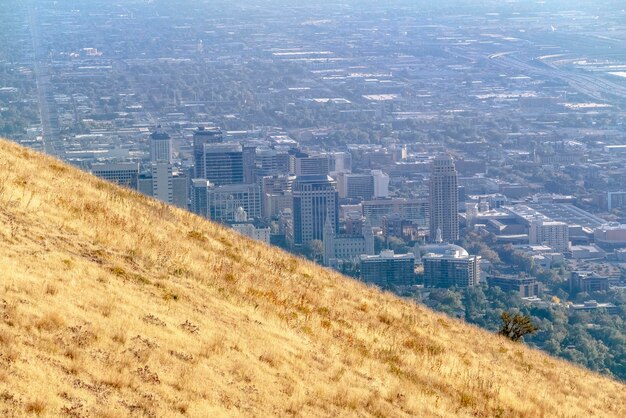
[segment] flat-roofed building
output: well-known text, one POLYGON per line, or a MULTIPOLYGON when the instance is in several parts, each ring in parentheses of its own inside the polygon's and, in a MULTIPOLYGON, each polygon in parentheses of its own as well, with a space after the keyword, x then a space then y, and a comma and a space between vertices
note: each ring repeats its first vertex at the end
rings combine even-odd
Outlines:
POLYGON ((210 186, 210 182, 205 179, 192 179, 191 184, 191 211, 196 214, 203 217, 207 218, 209 217, 208 204, 208 191, 210 186))
POLYGON ((336 183, 329 175, 308 175, 306 176, 297 176, 292 188, 293 204, 293 245, 300 246, 304 245, 313 240, 322 240, 324 227, 328 218, 334 230, 338 231, 338 197, 336 189, 336 183))
POLYGON ((151 169, 152 184, 153 188, 152 192, 152 196, 156 199, 169 204, 173 203, 173 167, 170 163, 162 162, 151 163, 150 169, 151 169))
POLYGON ((532 203, 528 204, 518 204, 514 206, 508 206, 504 208, 512 214, 524 225, 529 228, 529 242, 532 244, 541 243, 546 239, 550 240, 559 247, 558 251, 567 251, 568 247, 564 242, 565 237, 562 231, 562 224, 565 224, 567 229, 567 242, 571 239, 578 239, 583 241, 587 241, 592 238, 594 229, 599 227, 605 223, 604 220, 569 203, 532 203), (536 229, 533 237, 532 225, 533 221, 537 221, 536 229))
POLYGON ((611 303, 600 303, 595 300, 589 300, 584 302, 581 304, 570 304, 568 308, 572 311, 594 311, 602 309, 608 311, 606 312, 610 314, 615 314, 619 312, 617 306, 611 303))
POLYGON ((294 173, 298 176, 321 175, 329 175, 329 158, 325 155, 309 156, 305 154, 304 155, 295 157, 294 164, 294 173))
POLYGON ((555 251, 564 252, 568 250, 569 246, 569 232, 568 225, 563 222, 554 221, 543 219, 535 219, 531 221, 529 229, 529 244, 541 244, 549 246, 555 251))
POLYGON ((386 250, 377 255, 360 255, 360 274, 361 280, 367 283, 373 283, 380 287, 385 288, 396 286, 409 286, 415 284, 415 257, 413 253, 405 254, 396 254, 390 250, 386 250))
POLYGON ((259 186, 254 184, 232 184, 220 186, 211 185, 208 189, 207 196, 208 217, 212 220, 223 223, 234 221, 237 210, 241 207, 250 219, 259 219, 261 215, 261 203, 259 186))
POLYGON ((126 163, 94 163, 91 168, 91 172, 98 177, 118 184, 127 187, 138 190, 139 164, 134 162, 128 162, 126 163))
POLYGON ((499 287, 504 292, 517 292, 521 298, 538 297, 541 291, 541 284, 536 278, 530 277, 502 276, 491 276, 487 278, 487 283, 489 287, 499 287))
POLYGON ((374 176, 371 174, 340 173, 337 178, 338 189, 339 197, 352 199, 371 200, 374 196, 374 176))
POLYGON ((609 212, 616 208, 621 209, 626 208, 626 191, 619 191, 617 192, 607 192, 607 208, 609 212))
POLYGON ((616 222, 612 222, 602 225, 594 230, 594 238, 596 243, 601 247, 608 250, 622 248, 626 248, 626 224, 621 224, 616 222))
POLYGON ((571 273, 569 281, 570 291, 573 292, 587 292, 585 293, 608 291, 609 289, 609 277, 602 276, 590 271, 575 271, 571 273))
POLYGON ((173 195, 173 199, 172 203, 176 206, 183 209, 188 209, 189 182, 187 177, 184 173, 178 172, 173 175, 172 179, 173 195))
POLYGON ((223 143, 223 134, 220 129, 213 127, 205 127, 201 126, 194 132, 193 139, 194 174, 194 178, 205 178, 205 174, 204 145, 208 144, 223 143))
POLYGON ((204 168, 201 174, 201 178, 205 178, 216 186, 220 186, 236 184, 242 184, 245 182, 244 171, 244 155, 242 146, 240 144, 222 143, 206 143, 203 148, 203 156, 204 168))
POLYGON ((397 198, 395 199, 381 199, 362 202, 362 212, 364 217, 370 220, 374 227, 382 227, 383 218, 396 213, 401 219, 410 221, 422 228, 428 228, 429 216, 429 206, 428 199, 407 199, 397 198))

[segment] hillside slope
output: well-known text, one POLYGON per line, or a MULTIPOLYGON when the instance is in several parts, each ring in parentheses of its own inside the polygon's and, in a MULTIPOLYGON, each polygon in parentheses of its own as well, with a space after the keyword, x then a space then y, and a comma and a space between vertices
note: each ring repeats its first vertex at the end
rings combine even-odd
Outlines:
POLYGON ((626 391, 624 385, 386 294, 277 250, 241 237, 224 228, 104 182, 54 160, 0 140, 0 396, 0 416, 42 415, 114 417, 119 416, 377 416, 381 417, 440 416, 556 417, 561 416, 626 416, 626 391))

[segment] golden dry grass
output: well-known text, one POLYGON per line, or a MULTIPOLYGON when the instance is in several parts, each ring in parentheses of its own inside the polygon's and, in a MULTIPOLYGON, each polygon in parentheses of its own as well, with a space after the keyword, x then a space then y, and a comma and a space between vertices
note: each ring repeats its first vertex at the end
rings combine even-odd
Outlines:
POLYGON ((285 253, 241 237, 217 225, 101 181, 54 160, 0 140, 0 416, 26 415, 115 417, 124 416, 174 417, 179 416, 374 416, 383 417, 448 416, 553 417, 626 416, 626 388, 619 383, 396 298, 285 253))

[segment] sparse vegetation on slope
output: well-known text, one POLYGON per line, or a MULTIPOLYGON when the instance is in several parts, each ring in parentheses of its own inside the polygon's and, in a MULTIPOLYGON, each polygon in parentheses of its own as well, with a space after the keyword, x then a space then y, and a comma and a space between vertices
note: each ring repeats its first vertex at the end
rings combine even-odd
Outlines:
POLYGON ((500 416, 504 417, 625 416, 626 392, 621 384, 371 288, 273 248, 245 239, 215 224, 106 183, 49 158, 5 142, 0 142, 0 381, 0 415, 5 416, 234 416, 500 416))

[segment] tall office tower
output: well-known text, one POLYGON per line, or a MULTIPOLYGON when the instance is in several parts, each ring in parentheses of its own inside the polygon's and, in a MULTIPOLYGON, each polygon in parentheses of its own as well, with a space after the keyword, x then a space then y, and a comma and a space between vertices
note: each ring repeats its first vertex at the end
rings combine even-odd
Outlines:
POLYGON ((92 173, 98 177, 136 190, 138 187, 139 167, 139 163, 103 163, 99 164, 97 163, 92 165, 92 173))
POLYGON ((309 156, 306 154, 301 154, 294 157, 294 172, 297 176, 318 175, 329 175, 329 161, 328 156, 324 155, 314 156, 309 156))
POLYGON ((191 212, 203 217, 208 218, 209 214, 208 205, 208 191, 211 184, 205 179, 192 179, 191 184, 191 212))
POLYGON ((254 184, 232 184, 216 187, 209 187, 207 195, 208 217, 212 220, 223 223, 234 221, 237 211, 240 207, 244 209, 250 219, 258 219, 261 215, 261 203, 259 186, 254 184))
POLYGON ((188 179, 184 172, 173 173, 172 183, 173 189, 173 200, 172 202, 174 205, 183 209, 188 209, 188 196, 189 188, 188 179))
POLYGON ((339 197, 344 198, 367 200, 371 200, 374 196, 374 187, 375 189, 374 176, 371 174, 338 173, 337 177, 339 197))
POLYGON ((241 144, 221 143, 204 144, 203 148, 203 152, 201 160, 204 165, 201 169, 200 178, 205 178, 216 186, 220 186, 232 184, 245 184, 244 171, 243 152, 241 144))
POLYGON ((171 163, 172 156, 171 153, 171 139, 169 135, 161 129, 161 126, 158 126, 156 131, 151 134, 150 139, 150 161, 153 163, 171 163))
POLYGON ((362 211, 363 215, 372 222, 373 226, 378 227, 382 226, 382 221, 384 217, 394 214, 398 214, 401 219, 410 221, 414 224, 418 225, 422 228, 427 228, 429 221, 429 203, 427 199, 398 199, 382 199, 362 202, 362 211))
POLYGON ((338 194, 336 188, 336 183, 329 175, 309 175, 307 176, 297 176, 293 186, 292 194, 293 196, 293 244, 297 246, 302 246, 313 240, 322 240, 323 236, 324 226, 328 217, 334 231, 338 231, 338 194))
POLYGON ((205 165, 204 160, 204 145, 207 144, 223 143, 223 135, 222 131, 213 127, 210 128, 200 127, 194 132, 193 139, 193 154, 195 167, 194 170, 194 178, 204 178, 204 169, 205 165))
POLYGON ((289 151, 281 150, 277 151, 276 159, 277 169, 280 174, 289 174, 289 173, 293 174, 293 171, 290 169, 291 165, 291 156, 289 151))
POLYGON ((173 168, 171 162, 171 139, 169 135, 161 129, 161 125, 150 135, 150 166, 152 181, 152 196, 160 201, 171 204, 173 201, 173 195, 172 176, 173 168))
POLYGON ((169 204, 173 203, 173 176, 172 165, 164 162, 151 163, 152 187, 152 196, 156 199, 169 204))
POLYGON ((137 190, 144 195, 152 197, 153 191, 153 182, 151 173, 140 173, 138 179, 138 185, 137 190))
POLYGON ((260 179, 262 199, 262 216, 266 219, 277 218, 286 209, 292 209, 292 187, 296 177, 282 174, 281 175, 265 176, 260 179))
POLYGON ((442 155, 435 158, 432 164, 431 170, 430 187, 430 240, 434 242, 438 234, 439 229, 442 239, 447 242, 454 242, 459 240, 458 194, 457 173, 452 158, 448 155, 442 155))
POLYGON ((255 178, 259 181, 266 176, 271 176, 279 174, 277 156, 276 150, 268 148, 260 148, 256 150, 254 167, 255 173, 255 178))
POLYGON ((380 170, 372 170, 371 173, 374 178, 374 198, 387 198, 389 195, 389 190, 390 176, 380 170))
POLYGON ((255 145, 243 144, 242 147, 243 174, 243 182, 249 184, 254 183, 255 177, 255 169, 256 147, 255 145))
POLYGON ((324 154, 329 160, 329 171, 333 178, 336 174, 344 172, 344 173, 348 173, 352 171, 352 155, 348 152, 332 152, 324 154))

